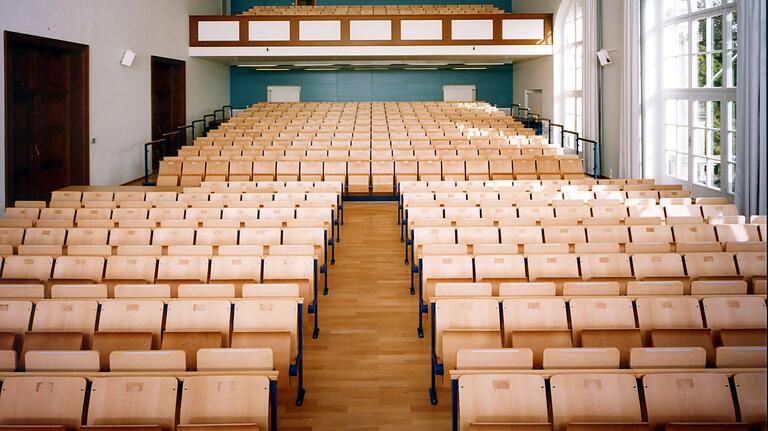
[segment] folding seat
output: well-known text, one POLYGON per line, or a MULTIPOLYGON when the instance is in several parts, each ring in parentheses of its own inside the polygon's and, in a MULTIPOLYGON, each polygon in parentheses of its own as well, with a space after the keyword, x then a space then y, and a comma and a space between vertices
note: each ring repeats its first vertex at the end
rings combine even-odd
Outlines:
POLYGON ((434 344, 433 361, 437 364, 442 364, 445 370, 456 370, 457 352, 462 349, 502 348, 501 326, 498 301, 491 299, 480 299, 470 298, 464 299, 452 298, 437 300, 434 304, 434 344))
POLYGON ((322 265, 326 265, 327 260, 326 256, 327 246, 327 231, 323 228, 307 227, 283 228, 282 235, 282 245, 312 245, 314 248, 314 255, 322 265))
POLYGON ((717 297, 709 297, 703 299, 704 312, 708 326, 719 340, 719 344, 725 346, 766 346, 766 303, 762 298, 755 296, 736 296, 728 297, 721 296, 717 297))
POLYGON ((82 192, 76 191, 64 191, 60 190, 58 191, 53 191, 51 194, 51 201, 81 201, 82 197, 82 192))
MULTIPOLYGON (((642 377, 648 421, 654 429, 664 426, 668 429, 722 429, 727 425, 735 426, 736 418, 730 383, 727 375, 714 373, 681 373, 677 374, 648 374, 642 377)), ((746 425, 742 427, 735 427, 732 429, 747 429, 746 425)))
POLYGON ((676 217, 688 217, 703 220, 701 209, 701 205, 668 205, 664 207, 664 210, 667 218, 676 217))
POLYGON ((618 349, 614 347, 606 347, 602 348, 545 348, 543 355, 543 369, 618 369, 620 364, 620 354, 618 349))
POLYGON ((182 170, 182 162, 177 160, 170 160, 167 158, 159 161, 159 168, 156 182, 158 186, 178 186, 182 170))
POLYGON ((422 290, 421 295, 422 300, 426 302, 430 298, 434 296, 434 287, 437 282, 452 282, 457 283, 473 281, 473 262, 472 257, 467 255, 461 256, 436 256, 425 256, 421 257, 420 272, 422 290))
POLYGON ((51 276, 53 265, 53 257, 49 256, 6 256, 3 263, 2 280, 4 284, 17 282, 26 283, 47 283, 51 276))
POLYGON ((294 298, 286 296, 281 298, 274 298, 264 297, 240 300, 236 301, 232 337, 232 347, 237 349, 248 348, 268 348, 272 350, 272 355, 275 368, 279 371, 278 379, 280 387, 289 387, 289 377, 294 374, 289 371, 292 364, 297 364, 301 341, 298 335, 298 325, 301 321, 298 311, 298 301, 294 298))
POLYGON ((626 292, 626 283, 634 279, 630 262, 629 255, 618 253, 609 253, 601 254, 583 254, 579 257, 581 269, 582 279, 586 281, 599 282, 613 281, 618 282, 621 287, 621 292, 626 292))
POLYGON ((735 254, 739 270, 739 274, 753 286, 753 292, 758 282, 766 280, 766 252, 740 252, 735 254))
POLYGON ((555 430, 576 429, 607 429, 640 430, 648 429, 648 425, 643 423, 639 396, 636 379, 633 375, 611 374, 561 374, 552 376, 550 380, 552 403, 552 414, 555 430))
POLYGON ((199 376, 184 378, 178 430, 210 428, 262 429, 267 429, 269 425, 269 379, 264 376, 199 376), (216 394, 215 400, 211 398, 211 394, 216 394))
POLYGON ((261 208, 259 211, 259 219, 264 220, 277 220, 282 221, 291 220, 295 218, 295 208, 291 206, 292 207, 281 207, 261 208))
POLYGON ((541 369, 544 349, 552 347, 561 347, 568 348, 572 347, 571 332, 568 327, 565 302, 559 298, 548 298, 526 299, 507 299, 503 300, 504 347, 521 348, 529 348, 533 351, 534 367, 541 369))
POLYGON ((627 207, 621 204, 617 205, 594 205, 594 203, 591 203, 591 209, 592 217, 597 218, 614 218, 622 221, 627 218, 627 207))
POLYGON ((670 244, 674 242, 671 226, 648 225, 642 226, 633 226, 635 225, 629 227, 631 238, 631 244, 626 247, 657 246, 661 249, 668 249, 670 244))
MULTIPOLYGON (((296 161, 278 160, 276 164, 276 181, 298 181, 300 172, 300 162, 296 161)), ((302 155, 303 157, 303 150, 302 155)))
POLYGON ((56 259, 50 283, 100 283, 104 272, 105 258, 98 256, 61 256, 56 259))
POLYGON ((90 350, 88 351, 28 351, 25 356, 24 362, 26 371, 31 372, 55 372, 59 371, 76 372, 99 372, 99 354, 95 351, 90 350))
POLYGON ((131 426, 135 429, 147 429, 170 430, 174 429, 177 406, 178 382, 175 377, 149 376, 128 376, 126 377, 97 377, 93 379, 87 413, 87 425, 92 426, 96 429, 111 429, 131 426))
POLYGON ((701 280, 723 279, 732 280, 741 280, 735 264, 734 255, 731 253, 715 252, 717 253, 687 253, 683 256, 688 275, 692 281, 701 280))
POLYGON ((22 362, 27 351, 87 350, 91 343, 95 328, 98 305, 95 301, 75 300, 56 300, 36 303, 34 318, 32 322, 31 331, 25 334, 20 359, 22 362))
MULTIPOLYGON (((340 182, 346 185, 347 163, 346 161, 332 161, 326 160, 323 165, 324 175, 324 181, 335 181, 340 182)), ((330 150, 329 152, 329 158, 330 156, 330 150)))
POLYGON ((110 354, 114 351, 146 351, 159 348, 163 321, 164 305, 161 301, 153 300, 117 300, 103 302, 99 316, 98 331, 94 334, 93 349, 99 352, 101 370, 108 370, 110 354))
POLYGON ((211 259, 211 271, 209 279, 211 283, 220 282, 232 283, 235 287, 235 296, 240 297, 243 284, 252 283, 261 281, 261 258, 257 256, 221 256, 216 256, 211 259))
POLYGON ((564 254, 541 254, 527 256, 529 280, 533 282, 542 281, 553 281, 557 286, 560 295, 562 291, 562 283, 570 281, 580 281, 581 279, 576 255, 564 254))
POLYGON ((419 181, 438 181, 442 180, 442 163, 438 160, 427 160, 421 159, 418 161, 418 165, 419 181))
POLYGON ((13 352, 13 368, 9 371, 15 371, 16 353, 20 351, 25 333, 29 328, 32 312, 32 302, 25 300, 6 300, 0 300, 0 351, 13 352))
POLYGON ((547 206, 542 202, 532 201, 526 202, 524 206, 522 201, 518 201, 518 215, 520 219, 528 219, 536 221, 541 221, 542 219, 555 217, 554 208, 547 206))
POLYGON ((681 281, 688 291, 689 283, 689 279, 685 274, 682 257, 678 254, 664 253, 665 254, 651 253, 645 254, 634 254, 631 258, 633 266, 635 278, 639 281, 681 281))
POLYGON ((571 245, 579 243, 586 243, 587 241, 585 228, 574 226, 565 227, 564 225, 559 227, 544 227, 543 230, 545 243, 560 244, 567 244, 571 245))
POLYGON ((502 348, 500 349, 461 349, 457 352, 456 367, 457 370, 493 370, 532 369, 533 363, 532 351, 529 349, 522 349, 502 348))
POLYGON ((252 164, 252 173, 251 177, 253 181, 274 181, 276 173, 276 161, 272 160, 254 160, 252 164))
POLYGON ((564 159, 559 159, 560 167, 560 171, 563 177, 567 179, 572 178, 582 178, 584 174, 584 170, 581 159, 564 159))
POLYGON ((367 194, 371 191, 369 187, 371 172, 371 163, 367 160, 349 160, 347 163, 347 189, 348 193, 363 194, 367 194))
POLYGON ((252 159, 248 157, 233 157, 229 164, 229 172, 228 181, 250 181, 254 172, 252 159))
MULTIPOLYGON (((708 220, 713 217, 738 216, 739 214, 738 208, 732 204, 702 204, 701 207, 702 214, 704 218, 708 220)), ((696 204, 699 204, 698 199, 696 204)))
POLYGON ((412 160, 396 159, 394 163, 395 165, 395 184, 399 184, 404 181, 416 181, 418 178, 418 161, 412 160))
POLYGON ((252 228, 248 227, 240 229, 239 245, 254 245, 269 246, 281 244, 281 236, 282 232, 281 229, 272 227, 262 228, 252 228))
POLYGON ((456 244, 455 229, 450 227, 414 227, 411 232, 412 252, 412 257, 414 265, 418 263, 418 259, 422 254, 422 246, 429 244, 456 244))
POLYGON ((503 244, 543 244, 543 230, 541 227, 529 226, 503 226, 500 228, 501 242, 503 244))
POLYGON ((442 169, 443 179, 447 181, 454 180, 462 181, 466 179, 466 172, 464 160, 442 160, 442 169))
POLYGON ((273 255, 265 256, 263 260, 263 268, 262 281, 265 283, 278 283, 283 284, 288 283, 297 284, 300 289, 300 295, 304 300, 306 304, 311 304, 315 303, 316 293, 316 277, 315 260, 313 256, 308 255, 273 255))
POLYGON ((188 157, 183 163, 181 177, 179 183, 180 186, 199 186, 206 172, 206 161, 202 160, 190 160, 188 157))
POLYGON ((0 230, 0 244, 5 245, 9 245, 13 247, 17 247, 22 244, 25 232, 25 229, 21 227, 2 227, 0 230))
POLYGON ((767 385, 766 372, 759 372, 755 373, 741 373, 733 375, 733 379, 735 386, 736 396, 740 413, 741 421, 752 425, 765 426, 766 420, 766 389, 767 385))
POLYGON ((719 242, 727 244, 729 243, 746 242, 760 242, 760 237, 758 229, 756 225, 740 224, 720 224, 714 226, 719 242))
POLYGON ((229 174, 229 166, 230 162, 227 160, 213 160, 209 159, 206 164, 205 169, 205 174, 204 181, 227 181, 229 174))
POLYGON ((508 374, 469 374, 459 376, 459 391, 458 404, 459 420, 458 429, 462 431, 492 429, 503 429, 505 425, 513 429, 544 430, 552 428, 549 422, 546 385, 543 377, 538 375, 508 374))
POLYGON ((635 327, 635 320, 632 302, 630 298, 622 297, 614 298, 571 298, 569 305, 572 327, 573 342, 576 346, 601 348, 608 347, 614 347, 618 349, 622 367, 627 367, 629 363, 630 349, 643 346, 640 330, 635 327))
POLYGON ((654 348, 636 347, 631 349, 629 361, 629 367, 633 369, 643 369, 662 368, 666 369, 675 368, 685 368, 700 369, 706 367, 706 352, 702 347, 674 348, 654 348))
POLYGON ((473 246, 476 244, 499 244, 499 232, 498 228, 492 227, 460 227, 456 229, 457 235, 457 244, 466 244, 473 246))
MULTIPOLYGON (((210 348, 208 349, 198 349, 197 366, 198 371, 271 371, 274 369, 272 348, 210 348)), ((233 334, 233 344, 237 336, 233 334)))
POLYGON ((194 245, 195 228, 158 228, 153 230, 152 241, 152 245, 157 245, 165 247, 173 245, 194 245))
POLYGON ((536 163, 534 159, 514 159, 512 164, 513 166, 513 172, 516 180, 534 180, 538 178, 536 168, 536 163))
POLYGON ((3 388, 0 392, 0 427, 10 429, 79 429, 81 424, 87 383, 84 377, 30 376, 11 376, 5 378, 3 382, 3 388))
POLYGON ((9 207, 5 209, 4 219, 15 220, 24 220, 35 221, 39 218, 40 212, 40 208, 29 208, 9 207))
POLYGON ((42 245, 55 245, 59 246, 64 245, 67 231, 65 228, 27 228, 25 234, 24 241, 24 245, 31 245, 35 246, 42 245))
POLYGON ((702 347, 707 351, 707 364, 714 364, 714 346, 711 331, 704 327, 699 303, 696 298, 685 296, 680 297, 645 297, 636 299, 636 307, 639 325, 646 345, 653 347, 702 347))
POLYGON ((185 213, 185 220, 193 220, 198 224, 204 221, 209 220, 221 220, 222 210, 221 208, 204 208, 194 207, 192 208, 188 208, 185 213))
POLYGON ((489 161, 487 160, 466 160, 466 176, 468 180, 490 180, 489 161))
POLYGON ((156 283, 163 283, 171 285, 172 293, 173 297, 178 284, 186 282, 191 283, 204 283, 208 281, 208 276, 209 258, 205 256, 159 256, 158 261, 156 283))
POLYGON ((180 350, 185 351, 187 370, 196 370, 197 350, 203 348, 219 348, 229 346, 230 311, 231 303, 226 300, 204 299, 174 300, 168 303, 164 333, 162 339, 162 350, 180 350))

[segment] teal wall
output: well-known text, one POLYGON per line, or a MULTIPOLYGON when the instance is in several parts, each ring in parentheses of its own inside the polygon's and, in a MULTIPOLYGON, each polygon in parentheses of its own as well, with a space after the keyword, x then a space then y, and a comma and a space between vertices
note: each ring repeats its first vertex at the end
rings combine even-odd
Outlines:
POLYGON ((486 70, 459 71, 450 69, 446 70, 424 71, 391 70, 383 71, 356 71, 350 70, 328 71, 306 71, 298 70, 269 72, 231 66, 230 73, 231 104, 236 108, 243 108, 253 103, 266 101, 266 86, 271 85, 281 85, 302 86, 301 101, 415 101, 442 100, 442 85, 476 85, 476 99, 486 101, 501 108, 511 107, 512 99, 512 66, 493 67, 486 70))
MULTIPOLYGON (((316 5, 370 5, 403 4, 493 4, 497 7, 507 11, 511 11, 511 0, 316 0, 316 5)), ((243 12, 256 5, 291 5, 295 4, 295 0, 231 0, 231 14, 238 14, 243 12)))

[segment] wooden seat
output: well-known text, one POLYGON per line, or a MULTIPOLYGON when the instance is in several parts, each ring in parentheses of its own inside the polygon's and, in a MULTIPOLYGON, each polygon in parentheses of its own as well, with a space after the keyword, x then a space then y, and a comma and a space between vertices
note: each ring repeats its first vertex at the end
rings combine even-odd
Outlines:
POLYGON ((151 300, 116 300, 102 303, 99 318, 99 330, 94 335, 93 349, 100 352, 100 363, 103 370, 108 369, 110 352, 118 350, 127 351, 134 350, 138 351, 156 349, 160 347, 161 331, 163 321, 164 305, 161 301, 151 300))
POLYGON ((76 429, 80 427, 82 418, 86 391, 86 380, 81 377, 31 376, 11 376, 4 379, 3 388, 0 392, 0 427, 7 429, 34 429, 33 426, 49 429, 76 429))
POLYGON ((606 374, 560 374, 550 377, 550 383, 552 402, 552 413, 555 430, 576 429, 609 429, 613 426, 622 427, 616 429, 626 429, 633 430, 648 429, 647 424, 642 423, 641 407, 635 377, 630 375, 606 374))
POLYGON ((105 257, 89 256, 61 256, 56 259, 52 277, 52 280, 58 282, 68 282, 75 283, 83 281, 87 282, 96 283, 100 282, 104 273, 105 257))
POLYGON ((210 426, 214 428, 219 425, 224 429, 229 429, 234 425, 238 431, 245 430, 264 430, 268 429, 269 401, 269 379, 264 376, 200 376, 186 378, 183 383, 178 430, 196 430, 210 426))
POLYGON ((649 253, 645 254, 634 254, 631 258, 636 279, 640 281, 681 281, 687 288, 689 280, 685 273, 682 257, 678 254, 664 253, 649 253))
POLYGON ((524 299, 507 299, 503 300, 504 347, 523 348, 530 348, 533 352, 533 363, 535 368, 541 368, 543 360, 543 352, 545 348, 554 347, 572 347, 571 332, 568 328, 565 303, 561 298, 524 299))
POLYGON ((734 374, 733 379, 735 386, 738 404, 742 422, 765 426, 766 420, 766 388, 767 384, 766 377, 766 372, 760 373, 746 373, 734 374))
POLYGON ((723 297, 709 297, 703 299, 704 312, 708 326, 719 338, 721 346, 766 346, 766 304, 762 298, 755 296, 725 296, 723 297))
POLYGON ((434 309, 435 335, 435 360, 443 364, 446 370, 456 369, 457 353, 460 349, 502 348, 501 325, 498 309, 498 302, 492 299, 457 299, 441 299, 436 301, 434 309))
POLYGON ((475 280, 478 282, 486 282, 491 283, 494 297, 499 295, 499 288, 502 283, 509 282, 523 282, 527 281, 524 257, 517 255, 479 255, 474 258, 475 268, 475 280))
POLYGON ((456 370, 491 370, 532 369, 533 365, 533 355, 531 349, 500 348, 502 349, 461 349, 457 351, 456 370))
POLYGON ((14 280, 26 282, 46 282, 50 279, 53 265, 53 257, 49 256, 7 256, 4 260, 3 265, 2 280, 11 282, 14 280))
POLYGON ((563 254, 543 254, 539 255, 531 255, 527 256, 528 266, 529 281, 553 281, 558 287, 558 292, 562 293, 562 283, 569 281, 579 281, 581 278, 579 272, 577 257, 575 255, 563 254))
POLYGON ((54 372, 58 371, 79 372, 95 372, 99 371, 99 352, 91 350, 86 351, 27 351, 25 355, 24 362, 25 370, 29 372, 54 372))
POLYGON ((700 347, 651 348, 639 347, 631 348, 629 363, 629 367, 634 369, 653 368, 692 368, 694 369, 706 367, 706 351, 700 347))
POLYGON ((704 327, 699 303, 696 298, 682 296, 684 297, 669 297, 637 298, 636 305, 639 325, 644 338, 645 345, 653 347, 703 347, 707 352, 707 364, 714 364, 714 346, 711 331, 704 327))
POLYGON ((463 431, 487 429, 504 429, 506 428, 489 428, 485 426, 510 426, 506 429, 529 430, 542 430, 551 429, 548 416, 548 408, 545 382, 543 376, 533 375, 493 374, 479 374, 477 375, 462 375, 459 379, 459 415, 460 419, 459 430, 463 431))
POLYGON ((421 276, 423 288, 422 294, 422 298, 425 302, 434 295, 434 287, 437 282, 473 282, 473 262, 471 256, 443 256, 424 256, 422 259, 422 267, 421 276))
POLYGON ((241 371, 251 371, 260 370, 269 371, 274 370, 273 353, 271 348, 205 348, 198 350, 197 359, 197 367, 198 371, 220 371, 224 372, 241 371))
POLYGON ((230 309, 231 305, 229 301, 223 300, 213 300, 192 299, 174 301, 168 304, 165 328, 162 341, 162 350, 183 350, 186 356, 187 370, 195 370, 197 353, 200 348, 216 348, 229 346, 230 309))
POLYGON ((632 301, 628 298, 621 298, 572 298, 569 303, 572 327, 573 342, 575 346, 592 347, 616 347, 620 353, 621 367, 628 367, 631 348, 643 346, 640 330, 636 328, 632 301))
POLYGON ((136 429, 148 430, 152 429, 165 431, 174 429, 175 421, 178 380, 173 377, 147 376, 131 376, 129 377, 100 377, 94 378, 91 388, 90 400, 87 412, 87 426, 83 429, 114 429, 118 427, 132 426, 136 429), (138 428, 138 424, 145 427, 138 428))
POLYGON ((108 366, 111 372, 172 372, 183 373, 186 369, 186 363, 185 352, 182 350, 162 350, 164 351, 136 350, 127 351, 121 350, 114 350, 108 355, 108 366))
POLYGON ((736 422, 735 409, 731 394, 730 384, 726 375, 713 373, 681 373, 679 374, 648 374, 643 377, 643 381, 648 421, 654 427, 666 425, 666 429, 685 429, 682 424, 707 424, 708 428, 701 429, 722 429, 716 426, 736 422), (676 424, 680 424, 680 428, 669 427, 676 424))
POLYGON ((725 279, 738 280, 741 278, 738 273, 733 254, 720 252, 718 253, 685 253, 684 259, 687 272, 691 280, 714 279, 725 279))

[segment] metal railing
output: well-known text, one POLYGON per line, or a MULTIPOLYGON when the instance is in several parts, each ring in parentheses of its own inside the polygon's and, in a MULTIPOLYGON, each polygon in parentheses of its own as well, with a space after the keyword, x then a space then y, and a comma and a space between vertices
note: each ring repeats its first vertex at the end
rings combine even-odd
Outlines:
POLYGON ((570 150, 581 156, 584 172, 590 173, 596 180, 600 174, 599 144, 596 140, 588 139, 580 136, 578 132, 566 129, 564 125, 555 123, 549 119, 541 117, 540 114, 532 112, 519 104, 512 104, 512 115, 516 120, 521 121, 526 128, 531 128, 535 129, 537 135, 546 136, 549 144, 557 145, 566 150, 570 150))
POLYGON ((159 168, 159 162, 163 157, 175 155, 181 147, 192 142, 198 137, 205 136, 209 131, 219 127, 223 123, 232 117, 234 108, 230 105, 224 105, 221 109, 217 109, 211 114, 206 114, 200 119, 193 120, 190 124, 179 126, 174 131, 163 133, 161 138, 144 143, 144 178, 143 185, 148 186, 153 186, 157 183, 149 180, 155 170, 159 168))

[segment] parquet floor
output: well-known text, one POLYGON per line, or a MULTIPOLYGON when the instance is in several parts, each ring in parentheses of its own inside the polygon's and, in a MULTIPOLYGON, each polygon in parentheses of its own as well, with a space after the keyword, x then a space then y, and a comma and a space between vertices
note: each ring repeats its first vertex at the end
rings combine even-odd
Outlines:
POLYGON ((409 279, 408 267, 403 263, 403 249, 396 220, 396 202, 347 202, 345 206, 345 223, 342 227, 342 241, 336 246, 336 264, 331 267, 329 278, 330 295, 320 297, 320 338, 315 340, 305 335, 305 379, 306 395, 303 407, 294 406, 295 388, 280 392, 279 429, 295 431, 362 430, 450 430, 450 393, 446 388, 439 392, 440 404, 432 407, 427 396, 429 381, 429 331, 425 327, 425 339, 416 337, 417 315, 416 298, 408 293, 409 279))

